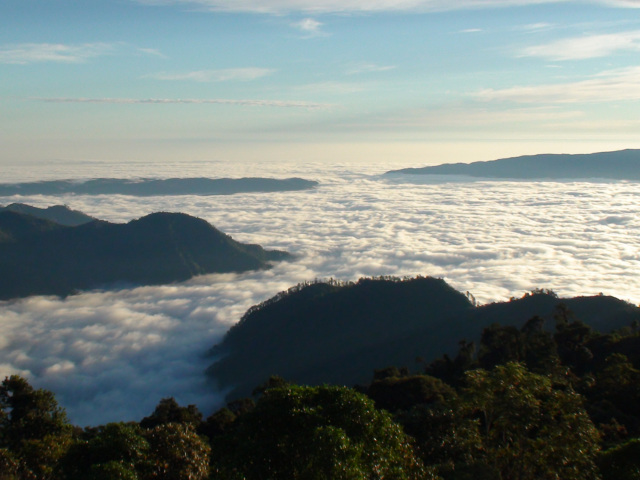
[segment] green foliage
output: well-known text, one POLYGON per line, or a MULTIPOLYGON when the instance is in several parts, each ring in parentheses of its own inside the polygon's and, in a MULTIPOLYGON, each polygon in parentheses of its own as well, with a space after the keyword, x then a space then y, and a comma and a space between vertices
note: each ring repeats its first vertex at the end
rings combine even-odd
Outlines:
POLYGON ((197 435, 194 429, 188 424, 169 423, 159 425, 144 434, 150 444, 149 471, 145 479, 172 480, 203 480, 209 475, 209 457, 211 449, 207 443, 197 435))
POLYGON ((538 316, 534 316, 524 324, 522 328, 518 329, 512 326, 491 325, 483 330, 480 349, 478 355, 478 363, 483 368, 488 369, 511 362, 520 362, 525 364, 529 370, 539 373, 551 373, 557 370, 560 362, 555 341, 549 332, 544 330, 544 320, 538 316))
POLYGON ((91 465, 90 469, 81 477, 89 480, 137 480, 140 478, 132 466, 120 461, 109 461, 111 462, 91 465))
POLYGON ((141 428, 137 424, 117 423, 110 423, 104 426, 89 430, 85 435, 71 446, 60 463, 61 478, 71 480, 84 477, 93 480, 100 480, 104 478, 112 478, 133 479, 146 470, 146 464, 150 448, 147 440, 143 437, 141 428))
MULTIPOLYGON (((458 472, 462 469, 470 470, 482 453, 482 443, 480 434, 475 420, 462 414, 458 410, 459 401, 454 397, 447 402, 417 405, 408 410, 397 414, 396 419, 402 426, 406 433, 414 439, 419 454, 426 465, 436 466, 440 474, 447 478, 452 471, 458 472)), ((486 471, 486 464, 482 466, 486 471)))
POLYGON ((640 439, 636 438, 605 451, 600 454, 598 461, 603 480, 640 480, 640 439))
POLYGON ((162 399, 156 407, 154 411, 150 416, 143 418, 140 422, 141 427, 149 429, 163 424, 172 423, 188 424, 197 429, 202 420, 202 414, 195 405, 189 405, 185 407, 180 406, 173 397, 162 399))
POLYGON ((64 453, 71 441, 72 429, 62 408, 58 406, 53 393, 42 389, 35 390, 24 378, 15 375, 4 379, 0 388, 0 448, 3 452, 0 461, 8 465, 8 471, 15 470, 24 478, 51 479, 58 460, 64 453))
POLYGON ((0 448, 0 480, 17 480, 19 477, 20 463, 15 457, 9 449, 5 448, 0 448))
POLYGON ((375 401, 377 407, 385 409, 392 412, 399 410, 407 410, 416 405, 423 404, 440 403, 455 396, 455 390, 447 385, 439 379, 425 375, 415 375, 403 377, 387 377, 382 379, 374 380, 366 390, 366 394, 375 401))
POLYGON ((467 372, 467 386, 464 390, 459 412, 476 419, 482 443, 483 461, 489 468, 499 473, 499 478, 519 480, 549 478, 578 479, 598 478, 593 460, 598 450, 599 435, 584 409, 582 398, 569 387, 554 386, 550 378, 529 372, 520 364, 511 363, 496 367, 493 371, 479 370, 467 372))
POLYGON ((267 390, 254 409, 239 418, 231 432, 215 439, 213 446, 213 477, 222 479, 243 478, 248 480, 264 478, 318 480, 331 479, 406 479, 429 478, 414 456, 409 440, 398 425, 393 422, 388 414, 375 409, 373 402, 353 390, 341 387, 303 387, 290 385, 267 390))

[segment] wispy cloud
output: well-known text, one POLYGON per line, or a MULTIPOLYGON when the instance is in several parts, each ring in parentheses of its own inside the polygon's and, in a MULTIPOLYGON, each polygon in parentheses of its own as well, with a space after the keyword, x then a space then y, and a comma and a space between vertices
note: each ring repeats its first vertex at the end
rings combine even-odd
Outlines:
POLYGON ((306 18, 299 21, 291 23, 290 26, 296 29, 301 31, 309 36, 313 36, 324 35, 324 34, 321 30, 323 23, 311 18, 306 18))
POLYGON ((80 63, 85 61, 90 58, 106 55, 112 53, 114 49, 113 45, 105 43, 88 43, 76 45, 57 44, 49 43, 23 43, 10 45, 0 46, 0 63, 11 64, 27 64, 43 62, 72 63, 80 63))
POLYGON ((347 75, 355 75, 360 74, 380 72, 392 70, 396 68, 396 66, 390 65, 379 65, 374 63, 363 62, 352 65, 346 72, 347 75))
POLYGON ((329 108, 335 106, 330 104, 301 101, 267 100, 241 99, 173 99, 153 98, 145 99, 123 98, 63 98, 34 98, 32 100, 50 103, 83 103, 106 104, 181 104, 203 104, 226 105, 257 107, 298 108, 313 110, 329 108))
POLYGON ((606 71, 586 80, 568 83, 548 84, 533 86, 519 86, 503 89, 485 89, 473 94, 477 99, 487 101, 508 101, 520 103, 537 103, 541 104, 558 103, 601 102, 640 100, 640 66, 625 69, 606 71))
MULTIPOLYGON (((500 7, 506 7, 550 3, 561 3, 567 0, 460 0, 456 1, 446 0, 381 0, 373 2, 369 0, 135 0, 140 3, 156 5, 175 4, 196 5, 214 11, 256 12, 263 13, 281 13, 294 12, 317 13, 348 12, 416 11, 438 11, 500 7)), ((640 7, 637 0, 595 0, 599 3, 614 7, 633 8, 640 7)))
POLYGON ((520 56, 527 57, 541 57, 546 59, 559 61, 568 60, 578 60, 603 57, 609 56, 617 52, 624 51, 640 51, 640 31, 631 31, 611 34, 604 34, 564 39, 547 44, 528 47, 522 52, 520 56))
POLYGON ((156 49, 150 48, 137 48, 138 52, 145 55, 158 57, 161 58, 167 58, 167 56, 163 54, 163 53, 156 49))
POLYGON ((457 33, 479 33, 483 31, 482 29, 478 28, 469 28, 467 29, 461 30, 457 33))
POLYGON ((533 32, 542 30, 546 30, 553 27, 553 24, 549 23, 541 22, 537 23, 534 23, 521 26, 519 29, 525 31, 533 32))
POLYGON ((238 68, 234 69, 226 69, 206 70, 178 73, 161 72, 156 74, 146 75, 145 78, 152 78, 160 80, 173 81, 219 82, 228 81, 249 81, 261 78, 271 74, 276 70, 264 68, 238 68))
POLYGON ((295 91, 307 94, 312 93, 335 94, 350 94, 363 91, 368 87, 360 83, 338 82, 329 81, 327 82, 320 82, 311 84, 301 85, 294 87, 295 91))

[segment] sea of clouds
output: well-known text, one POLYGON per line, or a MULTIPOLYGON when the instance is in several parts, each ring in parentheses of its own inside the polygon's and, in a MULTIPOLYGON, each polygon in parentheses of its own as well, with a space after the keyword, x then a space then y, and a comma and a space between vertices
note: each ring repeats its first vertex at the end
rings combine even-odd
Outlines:
POLYGON ((173 396, 182 404, 196 404, 207 414, 222 404, 224 394, 206 380, 203 371, 213 360, 207 352, 249 307, 297 283, 318 278, 356 279, 362 276, 419 274, 442 277, 460 291, 470 291, 481 302, 504 300, 538 287, 551 288, 562 296, 609 294, 640 303, 640 230, 640 184, 613 182, 504 182, 379 175, 389 168, 379 165, 284 164, 264 166, 256 173, 255 166, 208 163, 157 166, 141 164, 58 165, 38 170, 5 169, 5 181, 27 181, 37 179, 115 177, 228 176, 302 177, 322 182, 317 189, 298 192, 220 196, 129 197, 125 196, 4 197, 0 205, 18 201, 38 206, 64 204, 102 219, 122 223, 155 211, 178 211, 204 218, 237 240, 290 251, 300 256, 296 261, 277 264, 270 270, 241 274, 200 276, 184 283, 109 291, 93 291, 65 298, 37 297, 0 303, 0 376, 16 373, 26 376, 36 386, 53 390, 75 424, 83 425, 138 419, 151 413, 161 398, 173 396))

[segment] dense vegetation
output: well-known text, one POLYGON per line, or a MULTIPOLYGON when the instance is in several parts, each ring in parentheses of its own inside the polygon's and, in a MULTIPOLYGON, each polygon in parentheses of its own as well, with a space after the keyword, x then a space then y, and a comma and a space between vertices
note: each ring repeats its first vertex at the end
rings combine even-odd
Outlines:
POLYGON ((434 360, 416 374, 401 366, 375 370, 371 383, 354 388, 335 386, 299 386, 274 376, 255 390, 251 398, 237 399, 205 419, 194 405, 182 407, 172 399, 162 399, 154 411, 139 422, 115 423, 82 429, 71 426, 50 392, 34 389, 21 377, 7 377, 0 388, 0 480, 135 479, 248 479, 382 479, 501 480, 574 479, 637 480, 640 476, 640 337, 637 322, 609 334, 599 333, 577 319, 563 303, 554 310, 554 329, 544 330, 544 320, 535 315, 520 327, 494 324, 484 329, 477 345, 462 341, 457 355, 434 360))
POLYGON ((386 172, 390 174, 464 175, 475 177, 481 177, 503 179, 585 179, 594 178, 599 179, 640 180, 640 150, 628 150, 587 154, 548 154, 532 155, 488 161, 480 161, 467 164, 463 163, 447 164, 421 168, 410 168, 386 172))
POLYGON ((0 218, 0 300, 37 294, 67 295, 80 290, 112 286, 118 284, 160 284, 186 280, 196 275, 210 273, 238 272, 269 267, 269 262, 291 258, 286 252, 265 250, 257 245, 240 244, 203 220, 183 214, 171 213, 154 213, 125 224, 114 224, 98 220, 72 227, 11 211, 2 211, 0 218))
POLYGON ((538 315, 549 322, 559 304, 565 305, 587 324, 598 330, 607 332, 640 321, 640 309, 613 297, 601 296, 560 299, 552 292, 540 290, 509 302, 477 305, 472 296, 458 292, 440 279, 420 277, 404 280, 389 277, 342 283, 336 281, 300 284, 250 309, 213 350, 213 354, 222 357, 209 368, 210 376, 224 387, 234 387, 229 398, 246 395, 258 384, 274 373, 295 382, 319 385, 325 383, 352 385, 368 381, 372 369, 392 365, 405 365, 415 370, 424 366, 416 359, 429 360, 444 354, 453 355, 457 352, 460 340, 479 341, 483 329, 495 323, 520 328, 533 316, 538 315))

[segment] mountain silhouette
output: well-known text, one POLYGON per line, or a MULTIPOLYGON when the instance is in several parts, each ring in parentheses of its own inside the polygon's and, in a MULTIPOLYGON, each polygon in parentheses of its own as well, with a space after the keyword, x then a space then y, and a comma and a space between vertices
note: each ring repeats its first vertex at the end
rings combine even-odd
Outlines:
POLYGON ((45 181, 10 184, 0 184, 0 196, 27 195, 64 195, 68 194, 87 195, 119 194, 137 196, 180 195, 223 195, 258 192, 265 193, 304 190, 316 187, 319 182, 296 178, 281 179, 261 178, 241 178, 237 179, 225 178, 212 179, 208 178, 135 179, 97 178, 83 181, 73 180, 61 180, 45 181))
POLYGON ((447 175, 461 175, 475 177, 506 179, 602 179, 640 181, 640 150, 630 150, 585 154, 547 154, 523 156, 482 162, 445 164, 420 168, 409 168, 390 171, 385 174, 447 175))
POLYGON ((96 220, 96 219, 79 211, 73 210, 63 205, 56 205, 45 208, 40 208, 21 203, 13 203, 5 207, 0 207, 0 212, 5 211, 9 211, 21 213, 42 219, 49 220, 62 225, 71 226, 76 226, 96 220))
POLYGON ((355 283, 314 283, 295 287, 249 309, 238 324, 231 328, 222 341, 211 350, 217 360, 208 368, 208 374, 220 387, 231 389, 230 398, 250 394, 252 389, 274 375, 279 375, 290 381, 317 385, 326 383, 351 386, 369 382, 373 369, 394 366, 421 368, 416 358, 429 362, 446 354, 452 355, 457 352, 460 340, 479 341, 483 329, 495 323, 520 327, 536 315, 548 320, 551 328, 554 311, 560 303, 565 304, 581 320, 599 330, 607 331, 629 325, 635 320, 640 320, 640 308, 612 297, 602 296, 561 299, 550 293, 539 293, 511 301, 475 306, 470 296, 458 292, 441 279, 419 277, 411 280, 383 279, 362 279, 355 283))
POLYGON ((196 275, 211 273, 239 272, 270 267, 268 262, 291 259, 287 252, 266 250, 259 246, 239 243, 201 219, 178 213, 154 213, 125 224, 116 224, 98 220, 72 227, 10 211, 0 212, 0 270, 4 273, 0 278, 0 300, 37 294, 67 295, 82 290, 120 285, 162 284, 186 280, 196 275))

